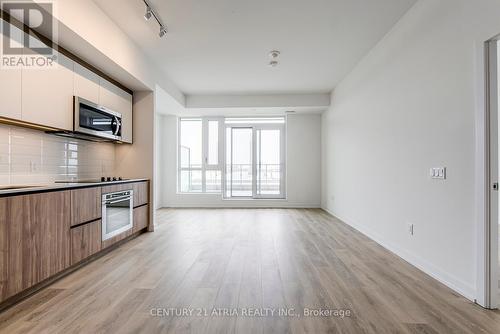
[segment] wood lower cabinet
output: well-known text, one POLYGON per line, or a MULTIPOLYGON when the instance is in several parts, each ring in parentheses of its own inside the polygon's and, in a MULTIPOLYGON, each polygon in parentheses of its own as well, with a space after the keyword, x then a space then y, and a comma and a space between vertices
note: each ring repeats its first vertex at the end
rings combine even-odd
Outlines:
POLYGON ((149 182, 137 182, 136 183, 118 184, 100 187, 84 188, 6 197, 0 197, 0 302, 10 303, 31 288, 37 289, 50 281, 48 279, 75 265, 108 247, 148 227, 149 223, 149 182), (110 239, 102 241, 101 193, 118 191, 135 190, 134 197, 135 203, 145 203, 135 207, 133 214, 134 223, 131 229, 110 239))
POLYGON ((101 219, 93 222, 76 227, 71 228, 71 263, 72 265, 77 263, 100 251, 101 249, 101 242, 102 238, 101 229, 102 228, 101 219))
POLYGON ((134 197, 134 207, 142 206, 142 205, 150 203, 149 202, 149 182, 139 182, 137 183, 133 183, 134 197))
POLYGON ((70 266, 70 191, 60 191, 58 192, 0 198, 0 259, 1 263, 0 280, 0 302, 54 275, 70 266))
POLYGON ((92 188, 88 188, 71 190, 71 226, 73 226, 92 221, 101 218, 102 213, 101 196, 101 187, 96 187, 92 188))
POLYGON ((145 205, 134 209, 133 216, 133 231, 134 233, 148 227, 149 223, 149 205, 145 205))

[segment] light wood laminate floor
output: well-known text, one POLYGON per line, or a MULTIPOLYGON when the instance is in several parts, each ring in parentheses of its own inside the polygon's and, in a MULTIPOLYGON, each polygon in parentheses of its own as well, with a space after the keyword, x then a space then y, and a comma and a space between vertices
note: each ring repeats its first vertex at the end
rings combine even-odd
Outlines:
POLYGON ((487 311, 468 301, 346 225, 320 210, 279 209, 177 210, 170 209, 158 211, 159 226, 155 233, 145 234, 61 280, 0 315, 0 332, 7 333, 274 333, 500 333, 500 312, 487 311), (351 310, 351 317, 304 317, 302 308, 351 310), (292 316, 273 316, 251 317, 242 315, 243 310, 251 311, 257 308, 293 308, 292 316), (151 311, 158 313, 158 307, 164 313, 168 308, 205 310, 210 313, 216 308, 216 315, 194 314, 190 316, 152 316, 151 311), (239 316, 217 316, 225 309, 239 311, 239 316))

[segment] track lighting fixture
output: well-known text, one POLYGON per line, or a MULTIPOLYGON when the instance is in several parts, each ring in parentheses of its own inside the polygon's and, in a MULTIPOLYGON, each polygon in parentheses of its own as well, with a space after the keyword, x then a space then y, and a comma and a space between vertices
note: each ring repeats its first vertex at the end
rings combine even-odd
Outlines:
POLYGON ((168 31, 166 27, 163 23, 161 19, 158 14, 154 11, 153 7, 149 4, 148 0, 143 0, 144 3, 146 7, 146 12, 144 16, 145 20, 148 21, 153 17, 156 20, 160 27, 159 36, 160 38, 164 37, 167 33, 168 31))

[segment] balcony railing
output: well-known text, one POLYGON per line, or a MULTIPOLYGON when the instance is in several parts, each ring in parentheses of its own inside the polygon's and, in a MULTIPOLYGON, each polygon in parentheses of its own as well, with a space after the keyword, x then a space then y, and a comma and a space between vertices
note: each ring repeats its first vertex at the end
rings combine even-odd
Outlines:
MULTIPOLYGON (((235 196, 247 196, 252 194, 253 175, 251 164, 226 164, 226 189, 235 196)), ((279 194, 281 186, 281 175, 282 169, 280 164, 259 164, 257 168, 256 178, 257 194, 279 194)), ((182 181, 181 190, 191 192, 202 192, 202 179, 201 170, 193 166, 195 169, 185 170, 181 172, 188 174, 181 178, 182 181)), ((221 184, 221 180, 216 178, 206 178, 206 189, 215 190, 220 188, 221 184)))

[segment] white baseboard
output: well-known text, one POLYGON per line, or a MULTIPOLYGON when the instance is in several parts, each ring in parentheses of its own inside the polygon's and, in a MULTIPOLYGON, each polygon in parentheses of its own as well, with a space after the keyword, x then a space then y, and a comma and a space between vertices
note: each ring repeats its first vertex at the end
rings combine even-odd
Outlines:
POLYGON ((171 203, 164 203, 161 208, 249 208, 247 209, 256 208, 287 208, 294 209, 292 208, 311 209, 321 209, 321 205, 312 203, 301 203, 289 202, 285 200, 225 200, 214 203, 206 203, 202 202, 188 203, 177 202, 171 203))
POLYGON ((346 219, 323 207, 322 209, 334 217, 340 220, 376 242, 383 247, 430 276, 466 298, 474 302, 476 294, 475 288, 458 278, 444 271, 418 256, 398 247, 387 241, 379 234, 371 230, 360 224, 356 224, 352 220, 346 219))

